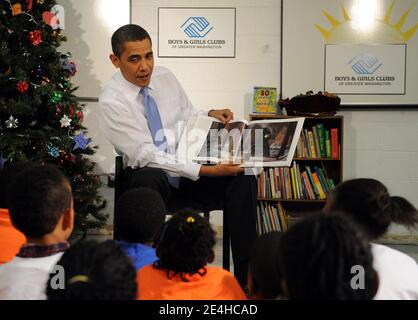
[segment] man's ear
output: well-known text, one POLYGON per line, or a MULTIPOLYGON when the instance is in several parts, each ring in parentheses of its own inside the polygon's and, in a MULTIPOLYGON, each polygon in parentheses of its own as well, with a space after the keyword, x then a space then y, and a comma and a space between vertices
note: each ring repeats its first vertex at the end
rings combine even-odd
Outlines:
POLYGON ((109 57, 113 65, 117 68, 119 68, 119 64, 120 60, 116 55, 112 54, 111 53, 109 57))

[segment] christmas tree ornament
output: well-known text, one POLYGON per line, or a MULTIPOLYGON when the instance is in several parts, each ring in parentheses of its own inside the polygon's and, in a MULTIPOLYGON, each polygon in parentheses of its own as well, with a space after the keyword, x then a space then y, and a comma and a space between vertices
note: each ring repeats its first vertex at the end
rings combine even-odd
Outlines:
POLYGON ((61 102, 61 101, 63 97, 62 93, 58 91, 54 91, 51 96, 50 98, 50 102, 56 104, 60 102, 61 102))
POLYGON ((54 5, 51 9, 50 11, 44 11, 42 14, 43 21, 50 26, 53 30, 61 29, 61 30, 65 29, 65 11, 63 6, 59 5, 54 5))
POLYGON ((28 90, 28 84, 24 81, 22 80, 18 82, 17 86, 17 90, 21 93, 23 94, 24 93, 28 90))
POLYGON ((57 105, 56 106, 56 114, 57 116, 63 112, 64 106, 63 104, 59 104, 57 105))
POLYGON ((61 119, 60 121, 61 125, 61 127, 69 127, 71 123, 72 120, 66 115, 64 115, 61 119))
POLYGON ((28 37, 31 42, 33 46, 38 46, 42 41, 42 32, 39 30, 35 30, 30 32, 29 31, 28 37))
POLYGON ((60 154, 59 152, 59 148, 52 145, 53 144, 49 144, 47 145, 48 153, 49 155, 55 158, 58 158, 60 154))
POLYGON ((75 146, 74 144, 73 150, 80 149, 86 150, 87 146, 91 141, 91 139, 85 137, 84 133, 83 132, 81 133, 72 139, 75 141, 75 146))
POLYGON ((43 5, 45 0, 37 0, 37 4, 43 5))
POLYGON ((12 16, 16 16, 21 14, 23 13, 21 8, 21 4, 19 3, 15 3, 17 4, 12 5, 12 16))
POLYGON ((13 116, 9 116, 11 117, 6 121, 5 120, 6 128, 10 129, 14 129, 18 127, 17 125, 18 123, 18 119, 13 118, 13 116))
POLYGON ((63 70, 66 78, 71 77, 69 76, 74 76, 76 73, 77 72, 76 65, 74 62, 69 60, 70 55, 62 54, 60 57, 60 61, 63 67, 63 70))
POLYGON ((77 117, 80 123, 84 122, 83 121, 83 112, 80 110, 76 112, 77 117))
POLYGON ((69 114, 70 118, 74 118, 73 117, 75 113, 75 108, 73 104, 71 104, 69 110, 69 114))
POLYGON ((49 84, 50 84, 51 80, 47 77, 45 75, 42 79, 41 85, 46 86, 49 84))
POLYGON ((30 12, 32 10, 33 2, 33 0, 26 0, 26 4, 28 4, 27 10, 25 11, 30 12))
POLYGON ((3 158, 3 154, 1 152, 0 155, 0 169, 4 168, 4 165, 6 161, 7 160, 3 158))

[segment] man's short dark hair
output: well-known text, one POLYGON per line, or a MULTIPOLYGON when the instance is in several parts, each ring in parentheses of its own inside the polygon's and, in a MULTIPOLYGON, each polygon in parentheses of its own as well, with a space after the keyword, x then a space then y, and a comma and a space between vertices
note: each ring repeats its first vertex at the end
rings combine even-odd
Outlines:
POLYGON ((123 250, 116 245, 113 241, 109 240, 108 241, 97 243, 93 241, 79 241, 68 249, 57 263, 57 265, 63 267, 65 271, 65 289, 56 288, 54 290, 51 285, 54 281, 55 274, 51 272, 47 287, 47 296, 49 300, 131 300, 135 299, 137 293, 136 274, 136 270, 131 261, 125 254, 123 250))
POLYGON ((121 56, 124 50, 124 43, 132 41, 140 41, 148 39, 152 42, 150 36, 146 30, 139 26, 134 24, 128 24, 121 27, 114 32, 111 38, 111 43, 113 52, 117 57, 121 56))
POLYGON ((116 221, 116 231, 118 234, 120 239, 123 240, 135 243, 143 243, 148 241, 152 241, 159 230, 164 223, 166 214, 166 210, 164 201, 160 194, 153 190, 148 188, 136 188, 127 191, 120 197, 117 204, 118 208, 118 213, 115 217, 116 221))
POLYGON ((8 201, 11 219, 15 227, 28 237, 39 238, 53 231, 63 213, 71 207, 72 197, 71 188, 68 180, 64 174, 57 168, 51 165, 35 165, 21 171, 15 178, 10 187, 8 201))

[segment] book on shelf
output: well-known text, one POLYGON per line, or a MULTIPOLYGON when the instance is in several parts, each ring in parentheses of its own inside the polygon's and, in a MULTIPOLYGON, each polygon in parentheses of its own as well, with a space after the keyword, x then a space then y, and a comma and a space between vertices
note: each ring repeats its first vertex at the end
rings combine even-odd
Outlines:
POLYGON ((315 159, 320 158, 339 159, 340 150, 338 149, 340 148, 338 140, 338 128, 333 128, 329 129, 325 128, 324 123, 318 123, 310 128, 310 130, 306 128, 303 129, 298 142, 298 147, 297 145, 295 156, 299 158, 310 158, 315 159), (332 143, 332 135, 334 139, 332 143))
POLYGON ((288 227, 287 219, 287 215, 281 204, 279 203, 272 204, 267 202, 261 201, 257 206, 257 212, 256 227, 258 235, 274 231, 286 231, 288 227))
POLYGON ((325 168, 321 168, 315 165, 313 166, 305 165, 301 167, 295 160, 291 168, 268 168, 261 172, 258 179, 258 194, 260 198, 282 200, 324 200, 334 187, 333 179, 328 177, 325 168))
POLYGON ((330 130, 325 130, 325 142, 326 152, 326 156, 327 158, 331 158, 332 155, 331 150, 331 145, 330 130))
POLYGON ((253 113, 270 113, 274 114, 281 113, 277 102, 277 88, 273 87, 254 87, 253 100, 253 113))
POLYGON ((290 166, 292 161, 304 122, 304 118, 295 118, 260 120, 248 122, 244 120, 235 120, 225 124, 211 117, 199 116, 189 120, 181 136, 176 153, 177 158, 181 159, 190 160, 202 163, 212 163, 227 162, 239 163, 243 167, 271 167, 290 166))
POLYGON ((334 159, 338 159, 339 157, 339 152, 338 133, 338 128, 331 128, 330 133, 331 131, 331 157, 334 159))
POLYGON ((318 136, 319 147, 320 153, 320 157, 323 158, 327 158, 326 153, 325 138, 325 134, 324 125, 325 124, 321 123, 316 124, 316 125, 318 136))

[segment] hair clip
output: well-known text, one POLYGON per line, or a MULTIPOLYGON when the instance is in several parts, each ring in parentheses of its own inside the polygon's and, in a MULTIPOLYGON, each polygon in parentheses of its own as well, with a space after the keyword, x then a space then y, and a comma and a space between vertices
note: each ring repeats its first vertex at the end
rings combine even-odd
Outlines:
POLYGON ((194 223, 195 222, 195 218, 190 216, 186 219, 187 224, 188 223, 194 223))
POLYGON ((87 276, 83 275, 77 275, 75 276, 74 276, 68 280, 68 284, 70 285, 78 282, 88 282, 89 280, 89 278, 87 276))

